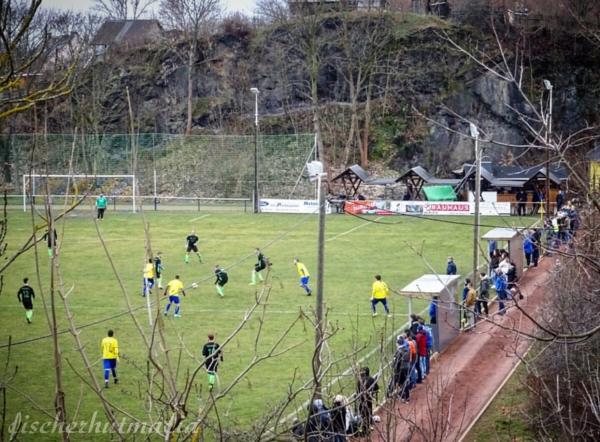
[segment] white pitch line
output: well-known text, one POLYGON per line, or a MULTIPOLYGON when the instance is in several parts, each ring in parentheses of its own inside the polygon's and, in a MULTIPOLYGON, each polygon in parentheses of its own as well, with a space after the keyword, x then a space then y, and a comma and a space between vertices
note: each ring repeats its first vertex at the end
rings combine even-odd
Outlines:
MULTIPOLYGON (((361 224, 347 231, 341 233, 333 237, 326 240, 326 242, 332 241, 336 239, 351 233, 357 230, 370 224, 372 223, 370 222, 366 222, 363 224, 361 224)), ((375 218, 375 222, 382 218, 382 216, 375 218)))
POLYGON ((190 220, 189 222, 193 222, 207 217, 211 215, 210 214, 206 214, 201 216, 190 220))

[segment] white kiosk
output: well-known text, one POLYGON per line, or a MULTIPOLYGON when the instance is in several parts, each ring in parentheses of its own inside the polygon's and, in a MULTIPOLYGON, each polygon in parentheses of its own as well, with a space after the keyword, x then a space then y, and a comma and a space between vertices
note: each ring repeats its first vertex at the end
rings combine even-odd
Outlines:
POLYGON ((412 282, 402 289, 398 294, 408 297, 409 309, 409 316, 412 312, 412 298, 416 297, 431 300, 434 296, 438 296, 436 324, 431 324, 434 342, 433 349, 438 352, 444 350, 455 337, 459 334, 460 328, 460 308, 455 299, 455 295, 460 275, 425 274, 412 282))
POLYGON ((498 244, 498 248, 505 248, 509 254, 511 259, 516 264, 516 274, 517 278, 521 277, 523 271, 524 265, 523 238, 523 234, 528 229, 522 228, 494 228, 481 237, 482 239, 490 241, 491 240, 495 240, 501 244, 498 244), (505 243, 507 247, 503 247, 505 243))

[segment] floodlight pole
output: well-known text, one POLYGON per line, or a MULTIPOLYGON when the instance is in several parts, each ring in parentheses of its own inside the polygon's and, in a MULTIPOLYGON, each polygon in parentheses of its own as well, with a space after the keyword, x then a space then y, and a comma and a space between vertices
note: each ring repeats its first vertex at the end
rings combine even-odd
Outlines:
POLYGON ((481 181, 481 154, 479 146, 479 132, 476 126, 472 122, 470 125, 471 136, 475 139, 475 181, 474 204, 474 208, 473 253, 473 272, 471 280, 474 288, 477 287, 477 283, 479 266, 479 251, 480 229, 480 215, 481 181))
POLYGON ((315 398, 321 399, 322 393, 322 387, 320 378, 322 365, 321 358, 322 349, 324 338, 324 320, 323 315, 324 305, 324 295, 323 291, 324 285, 324 255, 325 233, 325 194, 322 190, 322 174, 319 174, 317 179, 318 191, 319 216, 318 239, 317 274, 316 305, 316 317, 315 354, 313 360, 313 369, 315 381, 315 398))
POLYGON ((251 90, 255 97, 255 119, 254 123, 255 127, 254 136, 254 193, 253 210, 254 214, 259 213, 259 204, 258 181, 258 134, 259 130, 258 119, 258 94, 261 92, 254 86, 251 90))
POLYGON ((553 96, 553 87, 552 83, 548 80, 544 80, 544 84, 545 88, 549 91, 549 111, 547 116, 546 127, 546 137, 545 142, 546 146, 546 156, 545 160, 546 166, 546 174, 545 183, 546 189, 545 193, 546 203, 546 216, 551 217, 550 189, 550 180, 549 176, 550 172, 549 170, 550 162, 550 145, 552 130, 552 118, 553 96))
POLYGON ((154 196, 153 200, 154 206, 154 210, 157 211, 158 198, 157 197, 157 173, 155 168, 153 171, 153 186, 154 196))

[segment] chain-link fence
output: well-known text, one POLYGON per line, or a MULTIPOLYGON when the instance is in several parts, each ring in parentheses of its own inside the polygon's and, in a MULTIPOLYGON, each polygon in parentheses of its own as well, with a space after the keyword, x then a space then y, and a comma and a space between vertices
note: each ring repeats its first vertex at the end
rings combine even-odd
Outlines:
MULTIPOLYGON (((3 180, 13 195, 22 194, 23 177, 32 174, 68 174, 71 162, 73 174, 88 175, 90 179, 78 181, 78 188, 69 190, 70 195, 84 187, 94 193, 102 192, 117 198, 126 198, 132 194, 132 180, 93 178, 97 175, 135 175, 138 184, 137 193, 140 197, 156 195, 165 201, 177 198, 202 199, 251 199, 253 195, 255 137, 242 135, 190 136, 150 133, 132 136, 127 134, 94 134, 90 135, 58 134, 20 134, 0 135, 0 162, 3 166, 3 180)), ((314 194, 314 186, 301 177, 306 161, 314 159, 314 134, 293 134, 289 135, 260 135, 256 143, 257 151, 259 194, 263 197, 286 198, 307 198, 314 194)), ((55 178, 47 181, 50 193, 58 195, 67 193, 67 180, 55 178)), ((46 186, 38 182, 37 189, 41 191, 46 186)))

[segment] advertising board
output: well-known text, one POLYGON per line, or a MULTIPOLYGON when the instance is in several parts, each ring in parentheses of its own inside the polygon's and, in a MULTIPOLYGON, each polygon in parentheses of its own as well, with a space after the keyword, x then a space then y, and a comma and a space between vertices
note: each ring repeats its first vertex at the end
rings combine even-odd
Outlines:
MULTIPOLYGON (((318 214, 318 200, 303 200, 281 199, 260 199, 260 212, 265 213, 292 213, 307 214, 311 213, 318 214)), ((326 213, 332 213, 328 203, 326 203, 326 213)))

